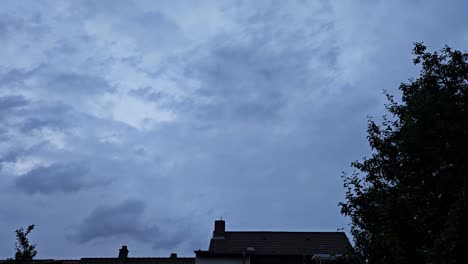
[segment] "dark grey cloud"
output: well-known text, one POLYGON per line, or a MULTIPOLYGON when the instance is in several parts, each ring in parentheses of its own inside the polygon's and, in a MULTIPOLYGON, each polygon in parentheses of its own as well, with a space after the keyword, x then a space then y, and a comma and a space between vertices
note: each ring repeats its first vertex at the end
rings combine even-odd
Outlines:
MULTIPOLYGON (((22 149, 14 149, 4 153, 0 156, 0 165, 4 162, 13 162, 17 161, 17 158, 24 154, 24 150, 22 149)), ((1 167, 0 170, 1 172, 1 167)), ((1 131, 0 133, 1 135, 1 131)))
POLYGON ((182 40, 182 36, 178 25, 161 13, 156 11, 152 11, 150 12, 146 12, 135 14, 135 16, 131 18, 132 23, 130 24, 126 21, 122 21, 115 26, 120 30, 123 30, 132 37, 140 48, 147 51, 159 48, 168 48, 175 43, 182 40))
POLYGON ((85 177, 89 171, 89 165, 85 162, 75 162, 77 163, 58 164, 54 164, 47 166, 40 166, 23 175, 16 179, 15 186, 26 193, 34 194, 35 193, 50 194, 58 192, 65 192, 63 193, 75 192, 87 186, 85 177))
POLYGON ((198 109, 200 118, 213 119, 226 119, 243 120, 251 119, 258 121, 274 118, 287 101, 287 89, 295 89, 293 84, 303 78, 304 70, 301 66, 305 56, 299 57, 287 52, 274 56, 265 54, 257 45, 252 43, 251 45, 220 48, 213 53, 206 61, 192 68, 196 68, 195 78, 202 80, 201 88, 197 91, 197 95, 210 101, 207 105, 203 105, 198 109), (283 77, 292 74, 297 78, 286 83, 283 77))
POLYGON ((3 87, 8 87, 11 85, 18 84, 22 85, 24 80, 32 76, 37 69, 37 68, 32 69, 32 70, 19 69, 13 68, 15 69, 10 69, 0 74, 0 85, 5 86, 3 87))
POLYGON ((8 120, 14 119, 26 108, 27 108, 30 103, 30 101, 26 99, 23 95, 17 95, 11 94, 13 95, 0 96, 0 121, 2 121, 4 125, 3 129, 3 133, 0 133, 6 135, 9 131, 8 120))
MULTIPOLYGON (((307 64, 313 58, 304 50, 299 51, 283 49, 273 54, 263 49, 262 45, 270 39, 261 39, 244 44, 236 45, 220 43, 209 54, 187 64, 184 73, 187 78, 192 78, 200 82, 199 88, 195 91, 194 95, 181 105, 182 109, 201 121, 205 121, 266 122, 279 118, 279 113, 289 102, 290 97, 310 85, 307 75, 312 73, 307 68, 307 64)), ((151 93, 146 93, 146 98, 158 100, 164 95, 151 93)), ((179 106, 178 102, 168 106, 179 106)))
POLYGON ((3 72, 0 76, 0 86, 4 86, 5 88, 16 87, 20 90, 24 89, 39 90, 47 91, 52 93, 51 96, 64 95, 75 96, 81 96, 83 92, 90 95, 93 94, 111 93, 115 91, 115 88, 107 81, 101 77, 87 73, 79 73, 72 70, 68 71, 62 71, 66 67, 53 68, 46 64, 42 64, 29 70, 14 68, 3 72), (38 83, 32 86, 27 85, 24 83, 31 80, 38 81, 38 83))
POLYGON ((110 32, 106 32, 107 39, 103 40, 111 44, 123 41, 129 41, 133 43, 136 57, 144 57, 144 54, 162 50, 167 51, 184 41, 184 37, 177 23, 156 8, 148 8, 138 3, 119 1, 101 1, 97 3, 94 1, 85 1, 79 4, 73 3, 72 8, 79 14, 91 19, 98 19, 104 15, 107 19, 105 23, 108 23, 110 32))
POLYGON ((57 129, 61 128, 65 125, 65 121, 61 118, 55 117, 55 120, 52 116, 52 118, 44 118, 30 117, 23 120, 20 126, 21 131, 25 133, 26 133, 39 129, 47 127, 48 128, 52 128, 57 129))
POLYGON ((0 141, 6 141, 8 138, 7 133, 8 133, 6 129, 4 128, 0 128, 0 141))
POLYGON ((140 88, 134 89, 129 92, 128 94, 135 97, 154 102, 157 102, 165 96, 161 91, 156 91, 151 87, 142 87, 140 88))
MULTIPOLYGON (((183 73, 185 78, 193 79, 199 82, 198 87, 192 96, 184 102, 183 108, 201 121, 218 121, 260 123, 281 119, 283 109, 297 102, 297 96, 308 95, 312 90, 316 92, 326 89, 324 84, 332 80, 325 74, 335 71, 336 47, 329 35, 331 30, 329 21, 295 21, 293 16, 286 15, 281 8, 276 8, 277 3, 260 10, 246 10, 247 14, 238 18, 242 24, 239 34, 233 36, 222 34, 214 39, 207 51, 201 52, 202 56, 193 56, 183 63, 183 73), (309 44, 311 35, 317 37, 317 43, 309 44), (325 49, 318 49, 316 45, 328 47, 325 49), (296 23, 298 27, 288 26, 296 23), (311 67, 315 64, 321 67, 311 67)), ((180 60, 187 60, 181 56, 180 60)))
POLYGON ((27 105, 29 102, 24 96, 20 95, 6 95, 8 96, 4 96, 0 97, 0 114, 1 112, 5 112, 8 110, 19 107, 27 105))
POLYGON ((115 90, 107 81, 97 76, 85 75, 73 72, 64 72, 60 73, 55 73, 49 76, 45 81, 44 85, 46 90, 56 93, 61 93, 75 95, 90 94, 111 92, 115 90))
POLYGON ((78 243, 86 243, 97 240, 132 240, 144 243, 151 243, 156 248, 170 249, 182 242, 183 236, 178 232, 171 234, 166 230, 154 223, 149 223, 144 219, 145 215, 145 203, 140 200, 126 200, 116 205, 102 206, 96 207, 83 221, 73 234, 69 235, 69 238, 78 243))
POLYGON ((42 37, 44 33, 48 31, 48 27, 43 24, 42 21, 43 19, 40 13, 37 13, 27 18, 21 17, 20 18, 12 16, 12 14, 5 13, 1 12, 0 15, 0 39, 3 39, 4 41, 8 41, 8 36, 22 31, 27 32, 32 39, 36 40, 41 37, 42 37))

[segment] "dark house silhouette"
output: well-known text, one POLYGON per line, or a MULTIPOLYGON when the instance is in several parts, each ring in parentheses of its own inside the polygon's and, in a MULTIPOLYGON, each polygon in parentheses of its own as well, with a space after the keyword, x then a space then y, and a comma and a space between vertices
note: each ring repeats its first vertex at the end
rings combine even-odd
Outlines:
MULTIPOLYGON (((212 238, 208 250, 195 250, 196 257, 178 257, 176 253, 172 253, 169 257, 128 257, 129 251, 125 244, 119 251, 118 257, 112 258, 82 258, 78 260, 55 260, 51 259, 33 260, 32 264, 302 264, 351 263, 346 257, 352 252, 351 245, 344 232, 283 232, 261 231, 226 231, 224 220, 216 220, 212 238)), ((0 259, 0 264, 8 264, 3 262, 0 259)))
POLYGON ((79 264, 194 264, 196 258, 178 257, 176 253, 172 253, 171 256, 166 258, 162 257, 128 257, 129 250, 125 245, 119 250, 119 254, 117 258, 82 258, 79 262, 79 264))
POLYGON ((225 223, 223 220, 216 220, 213 235, 210 242, 209 249, 205 251, 201 250, 195 251, 197 264, 225 263, 234 264, 277 264, 330 263, 341 263, 345 257, 351 253, 351 245, 344 232, 287 232, 243 231, 225 231, 225 223))

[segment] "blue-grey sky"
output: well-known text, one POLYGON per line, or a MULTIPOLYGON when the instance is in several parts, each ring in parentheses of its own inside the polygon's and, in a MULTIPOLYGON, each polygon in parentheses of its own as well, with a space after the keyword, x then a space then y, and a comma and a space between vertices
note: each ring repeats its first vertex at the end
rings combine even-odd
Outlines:
POLYGON ((222 216, 230 230, 334 231, 347 226, 347 220, 340 215, 338 204, 344 193, 340 177, 342 171, 351 171, 350 162, 370 154, 365 133, 367 116, 377 117, 384 113, 384 89, 398 95, 398 84, 418 74, 411 62, 412 42, 424 41, 432 51, 446 44, 466 51, 468 44, 468 3, 464 1, 406 1, 317 1, 105 1, 2 1, 0 11, 0 258, 13 257, 15 228, 36 224, 30 239, 37 244, 38 258, 67 258, 116 256, 121 245, 128 244, 131 256, 167 256, 171 251, 191 257, 194 249, 207 249, 214 219, 222 216))

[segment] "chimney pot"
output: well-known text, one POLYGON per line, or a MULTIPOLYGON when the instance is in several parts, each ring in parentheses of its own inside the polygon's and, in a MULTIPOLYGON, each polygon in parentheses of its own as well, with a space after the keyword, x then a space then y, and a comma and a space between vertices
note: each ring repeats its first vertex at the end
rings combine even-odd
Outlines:
POLYGON ((215 220, 215 225, 213 233, 213 237, 223 238, 225 235, 225 221, 223 220, 215 220))
POLYGON ((119 251, 119 258, 118 256, 119 262, 120 264, 124 264, 126 262, 128 255, 129 252, 127 246, 125 245, 123 245, 121 249, 119 251))

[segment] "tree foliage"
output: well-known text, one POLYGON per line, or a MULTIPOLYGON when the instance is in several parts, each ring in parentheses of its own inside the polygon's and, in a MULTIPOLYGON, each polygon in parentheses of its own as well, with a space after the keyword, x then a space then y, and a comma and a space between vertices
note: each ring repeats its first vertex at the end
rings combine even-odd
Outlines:
POLYGON ((370 118, 368 125, 368 141, 373 151, 371 157, 351 163, 356 172, 343 175, 346 191, 346 200, 340 203, 342 214, 351 218, 351 230, 355 243, 355 249, 362 259, 371 263, 468 263, 468 196, 468 53, 453 50, 447 46, 437 52, 428 52, 422 43, 416 43, 413 50, 415 65, 420 65, 421 69, 419 77, 399 86, 402 95, 401 102, 397 102, 392 95, 386 94, 389 102, 386 106, 389 116, 385 116, 380 124, 370 118))
POLYGON ((28 236, 34 228, 34 225, 31 225, 25 230, 22 228, 15 230, 16 236, 15 250, 16 249, 15 255, 15 259, 9 259, 6 263, 13 264, 31 264, 33 259, 37 255, 36 245, 29 242, 28 236))

